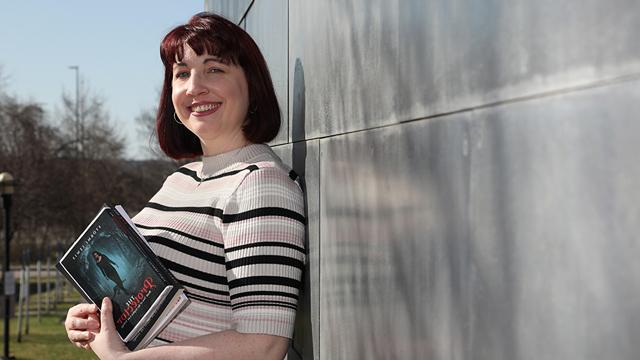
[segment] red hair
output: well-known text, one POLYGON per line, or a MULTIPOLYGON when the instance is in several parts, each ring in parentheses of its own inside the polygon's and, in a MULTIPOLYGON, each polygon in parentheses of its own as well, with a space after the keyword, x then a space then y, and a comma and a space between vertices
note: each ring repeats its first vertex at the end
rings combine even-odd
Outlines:
POLYGON ((185 46, 189 46, 199 56, 205 53, 219 58, 224 62, 242 67, 247 80, 249 96, 249 116, 243 127, 243 132, 247 140, 253 143, 265 143, 272 140, 277 135, 281 121, 280 110, 266 62, 255 42, 243 29, 219 15, 203 12, 193 16, 187 24, 176 27, 165 36, 160 46, 160 55, 165 68, 164 80, 160 98, 156 120, 158 139, 162 150, 170 157, 175 159, 192 158, 203 154, 199 139, 184 126, 174 120, 175 110, 171 99, 172 91, 173 64, 182 60, 185 46))

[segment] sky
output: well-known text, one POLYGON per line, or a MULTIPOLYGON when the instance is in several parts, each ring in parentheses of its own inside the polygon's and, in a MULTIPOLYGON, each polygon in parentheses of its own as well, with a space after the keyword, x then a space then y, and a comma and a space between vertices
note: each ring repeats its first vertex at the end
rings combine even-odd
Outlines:
POLYGON ((113 0, 107 1, 67 0, 61 1, 39 0, 2 1, 0 5, 0 71, 4 79, 3 86, 6 93, 25 101, 34 101, 42 105, 50 116, 62 107, 61 95, 65 92, 75 98, 75 71, 68 68, 73 65, 79 66, 81 81, 89 88, 89 93, 97 95, 103 99, 111 120, 121 136, 125 137, 127 146, 125 157, 138 159, 146 157, 142 147, 148 146, 148 138, 141 137, 136 130, 135 119, 144 109, 156 108, 158 94, 162 84, 163 66, 159 57, 159 45, 164 35, 174 27, 184 23, 194 14, 204 10, 204 0, 137 0, 133 1, 113 0))

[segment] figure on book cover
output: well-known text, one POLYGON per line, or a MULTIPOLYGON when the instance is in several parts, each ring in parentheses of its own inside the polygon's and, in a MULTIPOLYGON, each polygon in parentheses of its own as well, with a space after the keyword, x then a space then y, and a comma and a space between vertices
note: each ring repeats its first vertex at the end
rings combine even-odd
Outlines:
POLYGON ((94 250, 92 254, 96 264, 100 269, 103 275, 109 279, 117 285, 114 288, 114 296, 117 296, 118 290, 122 290, 125 294, 132 294, 124 287, 123 282, 114 266, 118 267, 116 263, 115 263, 104 254, 94 250))

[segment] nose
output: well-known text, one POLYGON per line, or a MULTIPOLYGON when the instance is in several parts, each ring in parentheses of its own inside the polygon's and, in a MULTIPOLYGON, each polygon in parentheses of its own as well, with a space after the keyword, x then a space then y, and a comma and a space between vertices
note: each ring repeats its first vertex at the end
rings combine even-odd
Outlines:
POLYGON ((202 78, 199 74, 195 73, 190 76, 188 81, 186 94, 190 96, 194 96, 202 95, 208 93, 208 90, 202 78))

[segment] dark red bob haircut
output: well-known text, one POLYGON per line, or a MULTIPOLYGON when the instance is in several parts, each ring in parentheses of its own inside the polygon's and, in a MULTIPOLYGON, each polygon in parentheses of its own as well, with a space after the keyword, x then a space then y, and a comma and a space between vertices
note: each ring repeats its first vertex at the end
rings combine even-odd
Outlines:
POLYGON ((208 54, 219 58, 224 62, 238 66, 243 69, 248 85, 250 114, 243 126, 243 131, 247 140, 253 143, 265 143, 275 138, 280 127, 281 117, 278 103, 266 62, 255 42, 243 29, 221 16, 204 12, 193 16, 187 24, 176 27, 165 36, 160 47, 160 55, 165 68, 164 80, 156 120, 158 139, 162 150, 170 157, 176 159, 194 158, 203 154, 199 139, 185 127, 174 120, 175 110, 172 101, 172 89, 173 65, 183 59, 185 46, 189 46, 198 55, 208 54))

